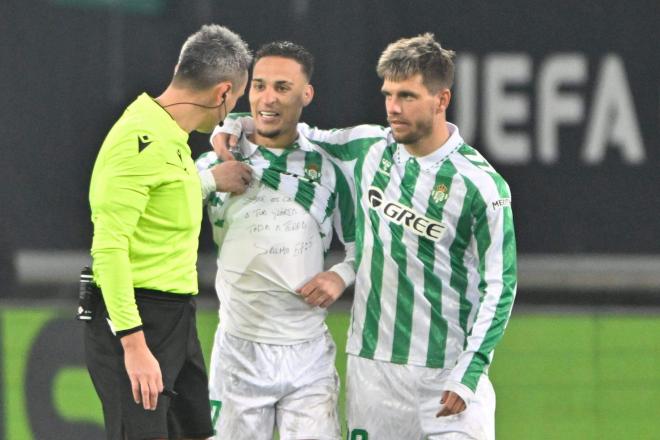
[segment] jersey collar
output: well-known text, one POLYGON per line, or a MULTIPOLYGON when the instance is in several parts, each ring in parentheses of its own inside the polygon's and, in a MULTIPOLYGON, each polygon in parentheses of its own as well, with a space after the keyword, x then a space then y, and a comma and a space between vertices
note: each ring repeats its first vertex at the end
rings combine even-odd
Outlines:
MULTIPOLYGON (((446 122, 450 135, 446 142, 442 146, 426 156, 420 157, 415 157, 419 164, 421 170, 426 172, 433 171, 441 165, 447 157, 458 149, 464 142, 463 138, 461 137, 457 126, 448 122, 446 122)), ((397 147, 394 159, 399 164, 405 164, 408 159, 415 156, 411 155, 402 144, 397 144, 397 147)))

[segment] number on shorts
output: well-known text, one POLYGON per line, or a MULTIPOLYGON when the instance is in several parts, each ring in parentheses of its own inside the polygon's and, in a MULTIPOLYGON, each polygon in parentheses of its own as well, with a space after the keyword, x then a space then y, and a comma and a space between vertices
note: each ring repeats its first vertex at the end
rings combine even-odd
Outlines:
POLYGON ((366 430, 360 429, 353 429, 350 434, 350 440, 368 440, 368 433, 366 430))
POLYGON ((220 401, 214 400, 210 400, 211 408, 212 426, 215 428, 217 422, 219 418, 221 409, 222 407, 222 402, 220 401))

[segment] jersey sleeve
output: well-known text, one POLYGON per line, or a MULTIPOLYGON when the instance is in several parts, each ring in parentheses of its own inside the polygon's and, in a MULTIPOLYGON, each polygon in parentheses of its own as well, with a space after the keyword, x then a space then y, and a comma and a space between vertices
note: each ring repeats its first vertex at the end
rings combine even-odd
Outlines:
POLYGON ((90 203, 94 228, 92 251, 94 276, 101 289, 110 318, 117 333, 138 328, 142 325, 135 301, 131 267, 129 242, 148 203, 151 189, 158 184, 166 171, 165 166, 166 159, 159 153, 156 141, 139 153, 135 141, 131 139, 118 142, 103 158, 98 171, 99 175, 94 176, 94 187, 90 194, 90 203))
POLYGON ((339 274, 346 286, 352 285, 355 280, 355 218, 354 185, 349 182, 353 178, 349 175, 345 175, 337 165, 333 163, 336 179, 336 191, 335 206, 333 214, 333 226, 338 237, 344 246, 344 260, 334 265, 329 269, 339 274))
POLYGON ((333 227, 342 243, 351 243, 355 241, 355 199, 353 179, 351 173, 345 173, 340 167, 333 163, 336 179, 335 183, 336 187, 336 192, 335 207, 333 215, 333 227))
MULTIPOLYGON (((323 130, 304 123, 299 123, 297 129, 311 141, 320 146, 333 157, 342 161, 352 161, 365 155, 370 146, 376 142, 389 138, 389 129, 381 126, 366 124, 347 128, 323 130)), ((223 125, 216 128, 212 134, 211 139, 221 132, 239 137, 243 133, 249 134, 254 132, 254 124, 250 113, 232 113, 225 120, 223 125)))
POLYGON ((242 133, 250 134, 254 132, 254 124, 250 113, 244 112, 238 112, 236 113, 231 113, 224 119, 223 124, 215 127, 210 137, 211 145, 212 147, 212 141, 215 136, 222 133, 236 136, 239 139, 242 133))
POLYGON ((472 201, 473 231, 478 261, 479 285, 481 300, 472 328, 467 338, 466 348, 460 356, 449 378, 454 385, 447 387, 454 391, 475 391, 480 377, 486 370, 492 359, 493 350, 502 337, 509 319, 517 287, 516 247, 510 193, 508 186, 500 176, 494 176, 496 191, 477 191, 472 201))
POLYGON ((298 123, 298 130, 310 140, 321 147, 331 156, 341 161, 352 161, 364 156, 371 145, 388 137, 389 130, 381 126, 365 124, 347 128, 325 130, 310 126, 304 123, 298 123))

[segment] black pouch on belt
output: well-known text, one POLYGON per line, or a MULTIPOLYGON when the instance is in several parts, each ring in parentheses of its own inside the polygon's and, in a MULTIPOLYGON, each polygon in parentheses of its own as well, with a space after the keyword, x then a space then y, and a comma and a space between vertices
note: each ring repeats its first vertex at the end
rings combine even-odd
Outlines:
POLYGON ((94 319, 94 314, 100 295, 100 290, 93 279, 93 273, 91 267, 85 266, 81 271, 79 285, 79 299, 76 319, 82 321, 90 321, 94 319))

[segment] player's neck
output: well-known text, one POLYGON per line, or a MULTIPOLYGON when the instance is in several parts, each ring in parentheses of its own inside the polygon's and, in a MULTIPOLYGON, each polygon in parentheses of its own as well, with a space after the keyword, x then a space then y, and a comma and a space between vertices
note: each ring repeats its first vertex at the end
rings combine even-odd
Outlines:
POLYGON ((273 137, 260 135, 256 130, 249 139, 255 144, 269 148, 278 149, 290 148, 297 138, 298 136, 297 129, 294 125, 294 128, 290 130, 284 131, 273 137))
POLYGON ((444 145, 450 137, 450 133, 445 120, 440 123, 435 125, 432 131, 426 136, 418 140, 417 142, 403 145, 411 155, 417 157, 423 157, 433 153, 444 145))

